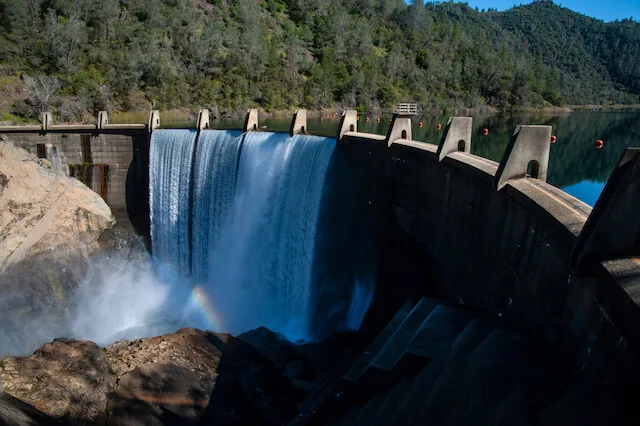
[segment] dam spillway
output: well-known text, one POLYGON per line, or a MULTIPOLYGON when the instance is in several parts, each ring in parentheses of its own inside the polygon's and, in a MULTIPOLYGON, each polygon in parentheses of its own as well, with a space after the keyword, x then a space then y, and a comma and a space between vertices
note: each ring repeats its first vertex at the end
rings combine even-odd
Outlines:
MULTIPOLYGON (((307 165, 317 152, 299 145, 302 138, 254 131, 261 127, 247 119, 243 133, 200 130, 167 132, 152 127, 151 189, 156 259, 176 273, 178 282, 209 302, 223 321, 211 330, 228 330, 231 323, 267 324, 294 339, 303 334, 314 337, 317 324, 358 328, 359 313, 370 309, 360 332, 345 338, 366 336, 372 321, 378 334, 345 376, 345 387, 336 389, 333 382, 309 396, 327 401, 305 401, 296 418, 306 424, 333 424, 355 413, 358 418, 391 407, 410 410, 432 425, 443 412, 492 423, 510 403, 515 413, 535 417, 533 424, 549 424, 543 420, 579 416, 563 424, 639 423, 619 421, 629 414, 637 415, 635 396, 638 390, 640 334, 638 221, 633 219, 640 199, 640 151, 626 149, 593 209, 544 181, 550 158, 550 126, 517 126, 499 163, 471 153, 471 117, 450 118, 438 146, 412 139, 410 117, 395 115, 386 137, 359 131, 356 111, 345 111, 324 174, 307 165), (312 278, 293 288, 300 294, 289 294, 281 281, 245 279, 245 274, 260 278, 256 268, 287 277, 291 268, 269 250, 279 251, 283 229, 300 229, 294 215, 301 206, 297 199, 320 206, 315 220, 307 221, 314 230, 312 252, 299 275, 312 278), (247 233, 241 243, 251 249, 230 251, 224 243, 219 253, 214 247, 226 232, 233 247, 237 242, 233 230, 247 233), (302 184, 302 170, 323 178, 319 192, 302 184), (511 395, 523 395, 531 389, 543 398, 514 399, 511 395), (219 268, 236 279, 219 285, 219 268), (452 388, 445 377, 452 377, 463 389, 452 388), (369 373, 391 380, 371 381, 369 373), (544 388, 530 378, 545 378, 544 388), (400 396, 410 404, 395 404, 400 396), (303 163, 292 160, 300 152, 303 163), (375 295, 369 290, 375 280, 375 295)), ((122 287, 141 287, 134 280, 119 287, 112 284, 104 287, 119 297, 107 304, 101 293, 86 292, 111 315, 120 298, 148 302, 145 297, 124 297, 122 287)), ((290 240, 297 253, 304 253, 305 240, 290 240)), ((125 330, 136 338, 150 332, 148 326, 136 331, 125 330)), ((330 353, 331 359, 344 357, 345 350, 330 353)), ((125 307, 124 312, 140 312, 139 306, 125 307)), ((160 314, 173 311, 158 303, 160 314)), ((140 170, 149 167, 142 153, 140 170)), ((117 270, 117 285, 125 281, 117 270)), ((102 330, 107 322, 95 321, 102 330)))
POLYGON ((187 274, 190 270, 190 243, 189 239, 190 229, 189 193, 193 154, 195 146, 196 131, 187 130, 171 130, 153 133, 150 151, 150 171, 149 175, 150 187, 150 211, 151 233, 154 249, 154 254, 178 273, 187 274))
MULTIPOLYGON (((317 235, 331 230, 320 228, 321 203, 327 186, 325 181, 336 145, 335 138, 267 132, 241 133, 237 131, 203 130, 197 136, 193 130, 156 130, 152 136, 150 158, 150 209, 153 255, 184 280, 203 291, 220 320, 221 331, 240 333, 263 325, 294 340, 312 339, 313 322, 321 319, 318 290, 323 285, 316 273, 317 266, 327 264, 317 243, 317 235)), ((345 286, 356 290, 338 293, 338 298, 359 298, 335 304, 343 307, 338 316, 345 318, 337 328, 358 328, 371 300, 370 287, 350 283, 345 286)))

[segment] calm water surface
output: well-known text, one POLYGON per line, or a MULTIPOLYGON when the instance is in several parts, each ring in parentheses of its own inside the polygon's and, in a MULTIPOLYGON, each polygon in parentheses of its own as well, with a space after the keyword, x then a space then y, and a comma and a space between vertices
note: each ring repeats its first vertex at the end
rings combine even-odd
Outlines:
MULTIPOLYGON (((628 111, 583 111, 551 116, 522 114, 508 117, 495 115, 479 116, 474 117, 471 151, 477 155, 499 162, 513 131, 518 124, 532 124, 551 125, 558 141, 551 148, 547 181, 592 206, 593 206, 601 192, 608 177, 626 147, 640 146, 640 110, 628 111), (595 149, 594 142, 601 138, 604 142, 603 149, 595 149), (489 128, 488 136, 483 135, 483 128, 489 128)), ((445 126, 446 118, 421 117, 413 126, 413 139, 435 144, 439 142, 442 132, 436 129, 437 122, 445 126), (423 127, 419 128, 418 121, 423 121, 423 127)), ((335 135, 339 119, 330 118, 309 118, 308 126, 311 133, 330 135, 335 135)), ((362 116, 358 126, 359 131, 383 134, 388 130, 388 117, 383 117, 379 125, 375 116, 367 124, 362 116)), ((266 125, 269 130, 288 130, 289 119, 265 119, 260 125, 266 125)))
MULTIPOLYGON (((633 146, 640 146, 640 110, 617 110, 615 111, 583 111, 557 115, 539 115, 523 114, 512 116, 486 115, 474 117, 471 151, 477 155, 499 162, 514 129, 519 124, 532 124, 551 125, 558 142, 551 145, 551 150, 547 182, 562 189, 590 205, 594 205, 608 177, 626 147, 633 146), (601 138, 605 143, 602 149, 595 149, 594 141, 601 138), (483 135, 483 128, 489 128, 489 135, 483 135)), ((446 124, 446 117, 422 117, 416 119, 413 128, 413 139, 435 144, 439 142, 442 132, 437 130, 437 123, 446 124), (423 121, 423 127, 419 128, 419 121, 423 121)), ((308 131, 313 134, 332 136, 336 133, 339 119, 332 116, 328 117, 308 117, 308 131)), ((381 118, 381 123, 377 123, 378 116, 371 116, 368 123, 362 115, 358 125, 358 131, 382 134, 387 133, 389 116, 381 118)), ((260 119, 260 126, 266 126, 265 130, 278 131, 289 131, 290 117, 260 119)), ((217 128, 241 128, 244 120, 231 120, 215 121, 211 124, 217 128)))

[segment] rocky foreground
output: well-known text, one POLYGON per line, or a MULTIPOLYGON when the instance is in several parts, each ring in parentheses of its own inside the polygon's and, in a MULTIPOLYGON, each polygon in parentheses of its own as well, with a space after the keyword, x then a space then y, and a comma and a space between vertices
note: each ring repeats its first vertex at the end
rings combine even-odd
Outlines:
MULTIPOLYGON (((304 392, 295 388, 273 363, 246 342, 228 335, 185 328, 173 334, 131 341, 119 341, 103 349, 89 341, 59 339, 45 345, 28 357, 9 357, 0 362, 0 376, 6 393, 31 406, 52 419, 71 424, 141 425, 158 424, 219 424, 224 425, 247 424, 282 425, 295 416, 295 409, 304 392)), ((7 412, 0 409, 0 423, 7 420, 7 412)))
POLYGON ((51 165, 6 141, 0 143, 0 305, 0 424, 18 425, 47 424, 151 425, 158 424, 277 425, 289 423, 296 415, 299 402, 321 381, 315 373, 344 363, 342 356, 327 364, 310 366, 304 350, 330 360, 331 346, 299 348, 282 341, 273 333, 265 329, 254 330, 240 338, 189 328, 157 337, 118 341, 103 348, 92 341, 53 337, 73 335, 70 321, 79 302, 77 290, 93 259, 112 255, 118 261, 147 256, 143 246, 131 235, 117 226, 109 208, 99 196, 80 182, 52 169, 51 165), (16 354, 32 354, 27 356, 6 356, 16 354))

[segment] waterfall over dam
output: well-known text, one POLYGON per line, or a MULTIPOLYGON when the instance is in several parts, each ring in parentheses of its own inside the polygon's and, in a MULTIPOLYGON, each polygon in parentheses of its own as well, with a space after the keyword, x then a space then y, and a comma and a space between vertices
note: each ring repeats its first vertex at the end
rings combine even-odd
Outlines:
POLYGON ((154 254, 171 268, 179 273, 188 274, 190 270, 190 246, 189 239, 190 227, 189 223, 191 213, 189 207, 191 174, 196 135, 195 130, 175 130, 171 129, 153 134, 150 150, 150 169, 149 174, 150 190, 150 212, 151 232, 154 254))
POLYGON ((199 298, 205 298, 216 319, 209 324, 214 330, 237 334, 263 325, 293 340, 314 339, 314 322, 325 321, 331 316, 343 318, 334 329, 358 329, 371 299, 373 290, 371 282, 365 285, 354 275, 348 278, 351 282, 332 277, 330 271, 319 271, 331 262, 325 259, 332 248, 319 243, 320 235, 332 232, 320 219, 336 144, 335 138, 267 132, 249 132, 243 135, 240 131, 202 130, 197 137, 192 130, 156 130, 152 135, 150 158, 150 197, 153 256, 197 290, 199 298), (334 305, 327 309, 327 296, 321 297, 321 289, 331 287, 335 300, 329 302, 334 305))

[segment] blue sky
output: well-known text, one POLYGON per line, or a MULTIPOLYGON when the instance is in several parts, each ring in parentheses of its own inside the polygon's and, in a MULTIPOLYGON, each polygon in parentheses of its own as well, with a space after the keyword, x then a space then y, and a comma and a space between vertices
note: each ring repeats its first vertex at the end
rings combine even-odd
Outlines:
MULTIPOLYGON (((554 0, 555 3, 586 15, 607 21, 626 18, 633 16, 635 21, 640 21, 640 0, 554 0)), ((491 8, 502 10, 508 9, 519 4, 526 4, 532 2, 529 0, 465 0, 472 7, 477 7, 481 10, 491 8)))

